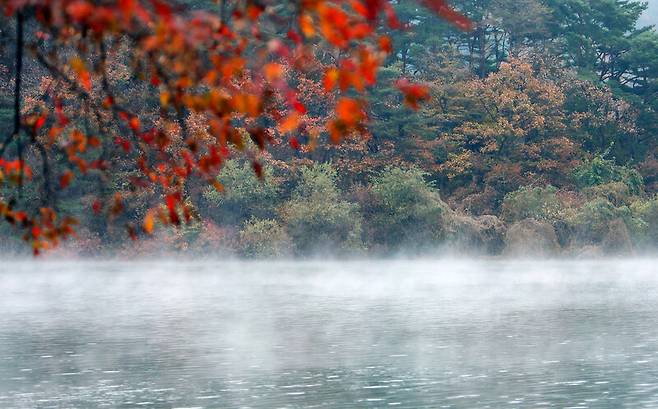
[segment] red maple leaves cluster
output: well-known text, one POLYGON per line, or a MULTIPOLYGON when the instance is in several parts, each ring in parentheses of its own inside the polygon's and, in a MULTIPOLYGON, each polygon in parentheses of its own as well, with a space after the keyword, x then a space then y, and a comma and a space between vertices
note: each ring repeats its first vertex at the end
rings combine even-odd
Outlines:
MULTIPOLYGON (((129 177, 133 187, 150 189, 164 197, 164 203, 148 210, 140 229, 151 234, 156 223, 178 224, 193 217, 191 206, 185 199, 187 181, 196 177, 222 189, 215 178, 225 160, 237 150, 251 158, 256 175, 263 172, 257 155, 276 139, 285 139, 291 148, 299 151, 315 144, 319 135, 307 131, 305 124, 307 110, 293 84, 296 73, 305 73, 317 57, 317 49, 332 51, 333 58, 321 78, 326 93, 339 93, 333 115, 325 127, 333 143, 340 143, 346 135, 367 133, 364 91, 376 83, 378 70, 392 49, 391 40, 381 31, 402 28, 388 0, 305 0, 295 4, 295 9, 282 11, 277 2, 255 1, 222 1, 220 12, 186 10, 183 6, 161 0, 124 0, 95 2, 86 0, 1 0, 5 15, 32 19, 39 24, 31 48, 37 61, 50 72, 59 85, 68 89, 68 100, 50 89, 50 107, 21 118, 22 128, 9 142, 35 144, 42 152, 45 163, 56 149, 66 157, 69 167, 55 169, 60 190, 68 187, 78 176, 93 171, 110 174, 126 167, 138 170, 129 177), (158 114, 140 112, 113 85, 109 59, 119 50, 148 93, 157 95, 158 114), (209 137, 190 131, 185 119, 191 114, 203 115, 209 137), (82 109, 96 124, 94 132, 82 126, 82 109), (256 153, 245 148, 245 137, 257 147, 256 153)), ((60 238, 73 234, 73 219, 59 219, 55 211, 45 206, 34 214, 16 210, 10 201, 0 202, 1 216, 27 231, 24 238, 32 243, 35 252, 55 245, 60 238)), ((19 185, 32 176, 22 157, 0 161, 3 177, 19 185)), ((427 88, 402 79, 397 83, 406 104, 414 108, 430 97, 427 88)), ((441 0, 421 0, 422 4, 465 30, 471 23, 441 0)), ((122 212, 126 198, 119 195, 106 201, 96 200, 92 206, 94 213, 112 216, 122 212)), ((128 225, 129 236, 136 237, 139 229, 128 225)))

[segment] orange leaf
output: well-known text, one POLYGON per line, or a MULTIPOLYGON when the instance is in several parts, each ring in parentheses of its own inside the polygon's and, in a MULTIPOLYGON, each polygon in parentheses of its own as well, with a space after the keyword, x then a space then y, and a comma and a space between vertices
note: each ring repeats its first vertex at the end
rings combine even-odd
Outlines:
POLYGON ((154 227, 154 217, 152 213, 153 212, 148 212, 145 217, 143 223, 143 228, 146 233, 151 234, 152 234, 154 227))
POLYGON ((339 144, 343 137, 346 132, 345 126, 342 122, 335 120, 331 120, 327 125, 327 129, 329 132, 330 139, 333 144, 339 144))
POLYGON ((242 113, 252 117, 256 117, 259 116, 262 110, 262 104, 259 96, 250 94, 238 94, 233 96, 232 103, 234 109, 240 113, 242 113))
POLYGON ((316 33, 312 17, 308 14, 304 14, 300 16, 299 21, 300 28, 303 34, 308 38, 314 37, 316 33))
POLYGON ((390 54, 393 50, 391 38, 387 36, 381 36, 379 39, 379 46, 381 50, 385 52, 390 54))
POLYGON ((22 211, 18 211, 13 214, 15 221, 21 223, 27 220, 28 217, 26 212, 22 211))
POLYGON ((323 83, 325 91, 328 92, 332 91, 336 85, 337 82, 339 78, 339 72, 337 68, 331 67, 333 68, 330 68, 326 71, 323 79, 323 83))
POLYGON ((224 191, 224 187, 223 184, 216 180, 213 180, 212 183, 211 183, 216 190, 216 191, 221 193, 222 192, 224 191))
POLYGON ((347 126, 352 127, 358 124, 362 120, 364 119, 364 114, 361 105, 358 101, 351 98, 343 97, 338 102, 336 106, 336 112, 337 118, 346 124, 347 126))
POLYGON ((100 146, 101 145, 101 141, 98 137, 94 136, 90 136, 88 139, 88 143, 92 148, 96 148, 100 146))
POLYGON ((263 67, 263 71, 266 79, 270 82, 275 82, 282 78, 284 74, 284 68, 281 64, 273 63, 268 63, 263 67))
POLYGON ((365 38, 370 35, 374 31, 371 25, 363 23, 354 25, 350 28, 349 33, 350 37, 357 40, 365 38))
POLYGON ((79 73, 79 79, 82 87, 87 91, 91 91, 92 85, 90 73, 88 71, 84 71, 79 73))
POLYGON ((160 103, 163 108, 164 108, 168 107, 170 99, 170 93, 166 91, 162 91, 160 95, 160 103))
POLYGON ((136 117, 136 116, 132 116, 134 117, 130 118, 129 123, 130 128, 135 132, 139 132, 141 126, 139 118, 136 117))
POLYGON ((284 134, 295 131, 298 127, 301 121, 300 115, 295 111, 293 111, 280 123, 278 128, 280 133, 284 134))
POLYGON ((86 91, 90 91, 92 86, 90 74, 85 65, 82 59, 78 56, 74 56, 70 61, 71 67, 78 77, 81 85, 86 91))

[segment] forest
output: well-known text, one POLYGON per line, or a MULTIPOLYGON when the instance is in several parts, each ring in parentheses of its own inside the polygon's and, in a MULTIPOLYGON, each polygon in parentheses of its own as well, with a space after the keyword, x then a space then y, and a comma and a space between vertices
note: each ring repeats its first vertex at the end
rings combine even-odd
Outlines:
MULTIPOLYGON (((172 77, 157 64, 173 44, 155 44, 137 58, 132 43, 141 41, 122 32, 110 40, 93 40, 93 22, 80 33, 57 39, 30 20, 25 21, 26 52, 35 55, 23 66, 21 109, 27 144, 2 144, 2 155, 25 155, 25 160, 0 162, 4 224, 0 224, 0 246, 10 253, 36 252, 58 246, 55 252, 84 255, 117 254, 128 256, 171 253, 257 257, 315 256, 327 253, 355 256, 465 252, 487 255, 563 255, 588 257, 640 253, 655 250, 658 240, 658 35, 654 27, 639 25, 647 4, 632 0, 453 0, 450 5, 469 21, 440 9, 438 15, 414 0, 385 1, 400 23, 396 30, 378 20, 362 38, 378 36, 382 59, 371 63, 372 55, 352 46, 358 68, 341 59, 347 52, 320 19, 317 28, 300 16, 300 32, 314 42, 302 62, 261 64, 267 82, 285 81, 287 85, 273 92, 271 104, 293 106, 287 115, 272 107, 267 116, 255 113, 259 127, 238 118, 230 131, 220 131, 221 119, 207 119, 207 106, 223 106, 222 94, 210 91, 203 97, 171 91, 188 87, 183 73, 200 69, 184 58, 168 60, 172 77), (54 221, 42 203, 47 201, 61 222, 44 241, 41 226, 11 208, 21 206, 54 221), (193 168, 204 177, 187 181, 171 194, 173 182, 162 175, 187 176, 193 168), (218 153, 212 146, 191 161, 199 146, 220 134, 224 139, 218 153), (162 163, 146 145, 186 164, 178 167, 162 163), (101 104, 123 106, 94 113, 94 94, 104 95, 101 104), (146 120, 125 112, 137 112, 159 131, 147 131, 146 120), (104 122, 113 122, 119 131, 104 129, 104 122)), ((9 13, 0 19, 0 138, 15 132, 16 46, 18 20, 9 13)), ((233 2, 189 0, 178 3, 176 13, 224 15, 233 2)), ((253 79, 241 77, 243 61, 226 59, 220 65, 237 89, 249 87, 253 79)), ((297 44, 296 31, 260 22, 265 35, 297 44)), ((281 16, 297 13, 292 4, 274 2, 258 12, 281 16)), ((65 9, 71 18, 87 21, 89 13, 78 0, 65 9)), ((247 96, 232 100, 246 117, 259 107, 247 96)))

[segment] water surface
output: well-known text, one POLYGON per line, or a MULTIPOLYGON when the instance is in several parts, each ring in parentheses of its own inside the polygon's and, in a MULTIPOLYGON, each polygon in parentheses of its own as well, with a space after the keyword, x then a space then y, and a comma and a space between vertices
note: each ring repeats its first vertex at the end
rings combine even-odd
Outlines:
POLYGON ((146 262, 122 263, 4 262, 0 267, 0 408, 8 408, 392 408, 621 408, 658 408, 658 264, 653 260, 605 261, 596 262, 458 261, 304 262, 146 262))

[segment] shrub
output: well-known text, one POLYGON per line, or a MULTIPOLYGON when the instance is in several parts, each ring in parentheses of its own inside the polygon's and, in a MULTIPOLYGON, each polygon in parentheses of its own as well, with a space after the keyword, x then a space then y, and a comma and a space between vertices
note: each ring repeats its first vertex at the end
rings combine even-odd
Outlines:
POLYGON ((244 223, 244 227, 240 232, 240 244, 243 255, 250 257, 275 257, 289 254, 291 246, 290 239, 286 231, 277 221, 268 219, 259 219, 253 218, 244 223))
POLYGON ((653 198, 653 199, 645 201, 638 201, 632 204, 631 207, 632 214, 643 222, 645 226, 644 235, 644 243, 654 247, 658 245, 658 195, 653 198))
POLYGON ((598 243, 608 232, 610 222, 617 220, 622 220, 634 238, 641 237, 645 228, 645 223, 640 219, 633 216, 631 209, 627 206, 616 207, 608 200, 601 198, 597 198, 586 203, 569 219, 578 240, 583 242, 598 243))
POLYGON ((540 187, 534 187, 526 186, 507 194, 504 199, 502 207, 502 216, 506 221, 513 222, 529 218, 538 220, 551 222, 557 220, 563 212, 562 205, 557 195, 557 190, 554 186, 540 187))
POLYGON ((642 192, 643 184, 642 176, 636 170, 623 166, 618 166, 612 160, 607 160, 600 156, 597 156, 592 159, 584 162, 574 170, 573 177, 575 182, 578 187, 583 188, 591 187, 605 184, 613 182, 622 182, 627 185, 631 194, 638 194, 642 192))
POLYGON ((416 168, 403 169, 397 168, 388 168, 372 179, 371 189, 373 194, 374 203, 368 217, 370 225, 374 231, 373 237, 375 241, 390 246, 401 244, 413 247, 427 247, 435 244, 445 239, 447 233, 446 224, 449 213, 449 208, 440 198, 438 191, 425 179, 426 173, 416 168))
POLYGON ((203 197, 210 217, 222 225, 238 225, 253 217, 267 219, 275 216, 276 202, 279 195, 279 188, 274 182, 271 168, 265 166, 263 172, 263 180, 259 180, 249 163, 231 160, 225 164, 218 177, 218 181, 224 186, 224 192, 219 192, 213 187, 209 187, 203 191, 203 197))
POLYGON ((220 256, 224 257, 232 255, 236 252, 236 245, 238 241, 238 235, 234 228, 220 226, 210 221, 203 221, 199 232, 193 246, 194 251, 207 256, 220 256))
POLYGON ((590 187, 583 190, 584 194, 591 199, 596 198, 602 198, 607 200, 616 206, 630 205, 637 197, 627 183, 621 182, 612 182, 590 187))
POLYGON ((322 164, 308 167, 302 169, 300 179, 289 201, 284 204, 281 210, 281 214, 293 243, 294 251, 299 254, 323 248, 328 248, 345 251, 354 251, 362 248, 363 244, 361 239, 362 227, 358 205, 343 200, 337 185, 337 173, 330 165, 322 164))

